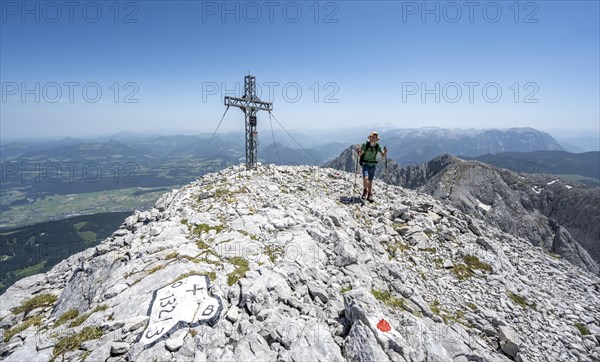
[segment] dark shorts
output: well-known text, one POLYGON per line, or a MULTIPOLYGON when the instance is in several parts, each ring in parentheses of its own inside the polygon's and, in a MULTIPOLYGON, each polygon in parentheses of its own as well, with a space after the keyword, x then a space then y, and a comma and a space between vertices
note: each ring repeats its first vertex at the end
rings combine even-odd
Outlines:
POLYGON ((376 165, 371 165, 363 164, 362 167, 362 171, 363 177, 368 177, 369 180, 373 180, 375 176, 375 173, 376 165))

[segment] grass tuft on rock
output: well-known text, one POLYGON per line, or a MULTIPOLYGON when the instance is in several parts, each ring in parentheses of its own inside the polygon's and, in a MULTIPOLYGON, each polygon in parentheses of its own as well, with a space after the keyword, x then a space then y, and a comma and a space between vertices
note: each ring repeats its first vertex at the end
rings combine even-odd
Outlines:
POLYGON ((343 286, 340 291, 341 294, 343 294, 347 292, 352 290, 352 286, 350 285, 346 285, 348 286, 343 286))
POLYGON ((405 251, 410 249, 410 247, 399 241, 396 242, 388 242, 384 243, 384 246, 386 250, 391 256, 391 257, 395 257, 399 255, 401 251, 405 251))
POLYGON ((274 264, 278 257, 280 257, 283 253, 283 249, 278 246, 274 246, 268 245, 265 247, 264 254, 268 256, 272 263, 274 264))
POLYGON ((42 321, 43 316, 39 315, 39 316, 29 318, 17 325, 11 328, 4 333, 4 342, 8 342, 15 335, 23 331, 32 326, 40 326, 42 321))
POLYGON ((164 265, 158 265, 154 267, 149 270, 148 271, 148 275, 152 274, 159 270, 164 269, 164 265))
POLYGON ((453 266, 453 267, 451 271, 459 280, 465 280, 473 276, 474 275, 472 270, 466 265, 462 263, 458 263, 453 266))
POLYGON ((525 297, 523 297, 517 294, 512 292, 513 291, 508 291, 508 295, 513 302, 523 307, 524 309, 528 305, 525 297))
POLYGON ((575 326, 579 331, 582 336, 585 336, 590 334, 589 330, 586 325, 580 323, 576 323, 575 326))
POLYGON ((441 313, 440 308, 440 304, 439 300, 435 299, 430 305, 430 309, 434 314, 438 315, 441 313))
POLYGON ((443 322, 446 324, 450 321, 463 324, 461 320, 465 317, 465 312, 461 310, 457 310, 457 311, 453 313, 450 311, 441 307, 440 301, 436 299, 430 304, 430 308, 431 312, 437 315, 442 318, 443 322))
POLYGON ((492 266, 488 264, 479 260, 476 256, 470 255, 464 255, 463 260, 468 267, 474 270, 475 269, 483 270, 487 272, 492 272, 492 266))
POLYGON ((191 271, 183 274, 174 279, 171 283, 172 284, 187 277, 195 275, 200 275, 204 276, 208 274, 204 272, 195 271, 191 271))
POLYGON ((401 298, 397 298, 387 291, 381 291, 376 289, 372 289, 371 292, 375 298, 379 300, 389 307, 396 309, 400 309, 405 310, 405 301, 401 298))
POLYGON ((214 197, 218 197, 217 198, 221 197, 225 197, 230 196, 232 192, 227 189, 222 188, 218 188, 214 193, 214 197))
POLYGON ((100 311, 104 311, 104 310, 108 309, 108 305, 104 304, 96 307, 91 311, 84 314, 72 320, 70 324, 69 323, 69 327, 75 327, 80 325, 84 322, 93 314, 100 311))
POLYGON ((16 307, 13 311, 13 314, 17 315, 23 312, 28 313, 33 310, 37 308, 51 306, 56 302, 57 296, 53 294, 48 293, 44 293, 23 301, 20 306, 16 307))
POLYGON ((460 280, 465 280, 475 275, 474 270, 482 270, 488 272, 492 272, 493 269, 491 265, 481 261, 476 256, 470 255, 466 255, 462 258, 464 263, 456 263, 452 269, 452 273, 460 280))
POLYGON ((215 281, 217 277, 216 272, 212 271, 212 272, 207 273, 208 276, 211 281, 215 281))
POLYGON ((59 356, 69 351, 74 350, 79 348, 82 343, 86 341, 91 340, 97 339, 103 336, 103 330, 99 327, 95 327, 89 326, 84 328, 79 332, 67 337, 65 337, 59 340, 54 347, 52 362, 59 356))
POLYGON ((54 326, 55 328, 63 324, 68 321, 73 319, 79 316, 79 311, 76 309, 71 309, 63 314, 55 321, 54 326))
POLYGON ((237 282, 240 279, 244 277, 249 270, 249 265, 248 261, 241 257, 233 257, 229 259, 230 263, 236 266, 235 270, 228 274, 228 285, 230 286, 237 282))
POLYGON ((202 224, 195 225, 192 229, 192 234, 199 236, 203 233, 207 233, 211 231, 209 230, 215 230, 217 234, 218 233, 222 232, 224 230, 224 226, 220 225, 214 226, 207 225, 209 224, 202 223, 202 224))

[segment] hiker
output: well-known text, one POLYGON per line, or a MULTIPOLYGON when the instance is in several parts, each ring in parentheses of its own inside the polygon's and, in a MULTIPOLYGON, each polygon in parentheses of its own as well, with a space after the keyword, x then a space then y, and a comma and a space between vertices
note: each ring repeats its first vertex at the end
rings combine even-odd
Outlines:
POLYGON ((375 176, 375 171, 377 163, 377 155, 378 153, 385 157, 387 153, 387 147, 382 149, 381 145, 378 143, 379 139, 379 136, 377 132, 372 132, 368 138, 369 141, 361 145, 357 150, 359 161, 362 167, 363 183, 363 193, 361 198, 373 202, 372 187, 372 183, 375 176))

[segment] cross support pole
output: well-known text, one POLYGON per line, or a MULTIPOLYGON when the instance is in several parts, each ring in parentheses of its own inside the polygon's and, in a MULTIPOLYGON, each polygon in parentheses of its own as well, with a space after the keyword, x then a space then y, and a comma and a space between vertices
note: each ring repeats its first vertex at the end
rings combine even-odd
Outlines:
POLYGON ((262 110, 270 112, 273 108, 272 102, 264 102, 260 100, 256 93, 256 80, 254 76, 248 75, 244 77, 244 94, 242 98, 226 96, 224 99, 224 105, 241 108, 245 115, 245 129, 246 151, 246 169, 256 169, 257 163, 257 112, 262 110))

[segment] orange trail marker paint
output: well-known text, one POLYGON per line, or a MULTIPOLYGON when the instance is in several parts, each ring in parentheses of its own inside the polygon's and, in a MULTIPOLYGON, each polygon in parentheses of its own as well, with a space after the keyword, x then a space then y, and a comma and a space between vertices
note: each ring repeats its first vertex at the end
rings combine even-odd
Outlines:
POLYGON ((378 322, 377 327, 377 328, 383 332, 388 332, 391 330, 391 326, 390 325, 386 320, 382 319, 378 322))

